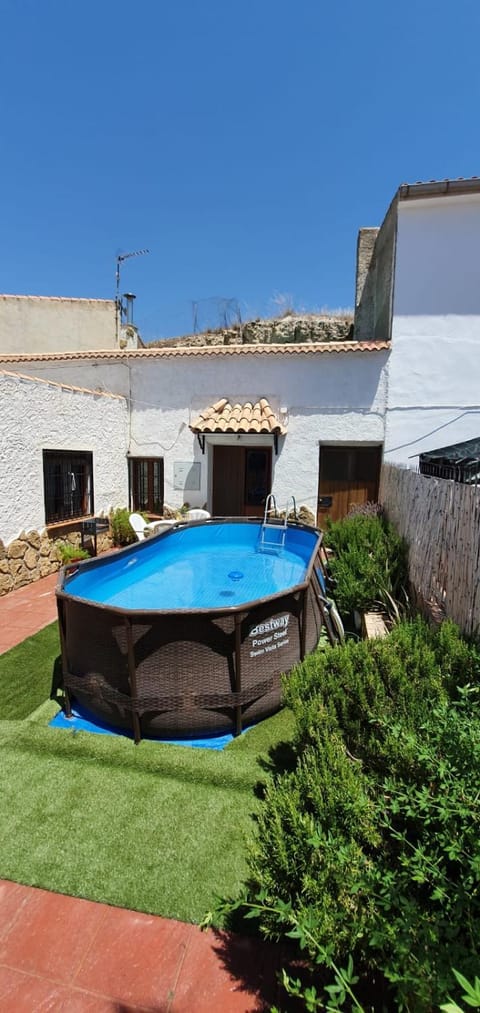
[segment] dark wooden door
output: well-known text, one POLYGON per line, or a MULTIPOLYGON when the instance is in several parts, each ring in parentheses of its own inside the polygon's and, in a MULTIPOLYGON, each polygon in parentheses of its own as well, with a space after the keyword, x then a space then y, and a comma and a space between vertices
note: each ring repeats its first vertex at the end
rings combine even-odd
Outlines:
POLYGON ((212 511, 214 516, 242 516, 243 496, 245 476, 244 472, 245 456, 243 448, 232 446, 217 446, 213 446, 213 476, 212 511))
POLYGON ((271 475, 271 447, 256 447, 248 448, 234 445, 224 446, 215 445, 213 449, 213 471, 212 512, 214 516, 256 516, 263 517, 266 498, 270 491, 271 475))
POLYGON ((164 479, 164 465, 163 458, 131 458, 129 463, 130 469, 130 478, 132 493, 132 505, 134 510, 158 515, 163 513, 164 479))
POLYGON ((338 520, 345 516, 353 505, 377 500, 381 460, 381 447, 329 447, 325 446, 320 448, 319 490, 318 497, 317 523, 321 527, 328 515, 333 520, 338 520))

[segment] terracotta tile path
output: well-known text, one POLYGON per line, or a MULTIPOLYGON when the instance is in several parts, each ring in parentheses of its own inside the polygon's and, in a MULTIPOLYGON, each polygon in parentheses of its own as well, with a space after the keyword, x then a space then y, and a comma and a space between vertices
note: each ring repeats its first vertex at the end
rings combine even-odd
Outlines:
MULTIPOLYGON (((225 933, 201 932, 197 926, 83 900, 0 880, 0 1010, 4 1013, 130 1013, 258 1013, 281 1001, 276 976, 281 964, 281 949, 256 940, 225 933)), ((56 574, 0 598, 0 655, 56 618, 55 588, 56 574)))
POLYGON ((57 615, 55 589, 59 574, 55 573, 49 576, 10 593, 0 597, 0 655, 55 620, 57 615))
POLYGON ((72 1013, 133 1013, 138 1010, 156 1013, 244 1013, 269 1009, 279 998, 275 977, 279 956, 274 947, 237 936, 202 931, 196 926, 60 895, 6 881, 0 881, 0 1008, 3 1013, 35 1013, 41 1011, 72 1013))

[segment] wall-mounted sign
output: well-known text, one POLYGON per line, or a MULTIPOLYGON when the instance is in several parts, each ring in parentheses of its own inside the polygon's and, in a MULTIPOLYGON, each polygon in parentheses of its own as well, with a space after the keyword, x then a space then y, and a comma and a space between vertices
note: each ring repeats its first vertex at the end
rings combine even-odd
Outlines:
POLYGON ((174 489, 185 491, 200 491, 201 467, 201 462, 174 462, 173 471, 174 469, 174 489))

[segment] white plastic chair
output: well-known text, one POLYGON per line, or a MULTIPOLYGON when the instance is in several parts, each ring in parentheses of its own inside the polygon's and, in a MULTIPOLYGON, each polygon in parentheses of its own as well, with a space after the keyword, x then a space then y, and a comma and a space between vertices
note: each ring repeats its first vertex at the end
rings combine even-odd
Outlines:
POLYGON ((204 520, 208 519, 212 516, 207 510, 199 508, 192 508, 187 511, 185 515, 187 521, 191 521, 204 520))
POLYGON ((159 519, 155 521, 147 522, 144 519, 139 513, 132 513, 129 517, 129 521, 139 541, 144 540, 147 536, 157 534, 174 525, 176 520, 159 519))
POLYGON ((147 528, 153 535, 158 534, 166 530, 176 524, 178 520, 172 519, 161 519, 163 520, 153 521, 147 524, 147 528))
POLYGON ((138 541, 145 540, 145 534, 146 522, 142 516, 138 513, 132 513, 129 517, 129 522, 135 533, 138 541))

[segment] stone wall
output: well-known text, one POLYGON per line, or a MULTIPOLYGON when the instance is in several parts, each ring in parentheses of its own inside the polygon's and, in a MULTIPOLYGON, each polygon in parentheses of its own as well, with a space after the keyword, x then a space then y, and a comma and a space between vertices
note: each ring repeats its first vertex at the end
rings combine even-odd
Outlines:
POLYGON ((354 336, 358 340, 372 340, 374 332, 375 297, 375 245, 380 230, 376 228, 363 228, 358 232, 356 271, 356 290, 354 336))
POLYGON ((273 319, 257 319, 232 327, 179 338, 173 338, 150 342, 148 347, 163 347, 219 345, 308 343, 353 340, 353 314, 325 315, 291 313, 273 319))
MULTIPOLYGON (((58 549, 58 541, 67 542, 73 545, 80 545, 80 533, 76 531, 70 531, 61 538, 52 538, 45 532, 32 531, 21 532, 17 538, 10 542, 6 547, 0 539, 0 597, 10 592, 49 575, 59 570, 62 565, 58 549)), ((97 552, 103 551, 111 547, 112 541, 108 533, 102 533, 97 536, 97 552)))
POLYGON ((375 251, 376 266, 374 331, 373 336, 375 340, 391 340, 393 294, 397 217, 397 204, 395 200, 390 206, 381 228, 376 244, 375 251))
POLYGON ((356 281, 355 304, 356 311, 362 299, 375 247, 376 240, 379 232, 379 227, 360 228, 358 235, 357 242, 356 267, 356 281))
POLYGON ((354 336, 355 340, 391 340, 392 303, 397 209, 397 200, 393 199, 380 229, 361 229, 358 233, 356 279, 356 298, 354 336))

